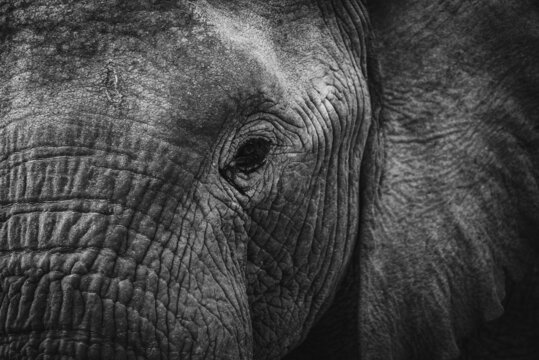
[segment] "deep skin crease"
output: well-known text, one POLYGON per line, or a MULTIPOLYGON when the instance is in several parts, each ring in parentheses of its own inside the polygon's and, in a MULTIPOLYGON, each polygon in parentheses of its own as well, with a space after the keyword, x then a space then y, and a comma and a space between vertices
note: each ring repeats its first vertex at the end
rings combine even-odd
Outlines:
POLYGON ((369 360, 538 359, 539 285, 536 250, 539 231, 539 100, 539 14, 535 2, 411 0, 370 2, 338 0, 195 1, 9 0, 0 3, 0 312, 0 359, 354 359, 369 360))

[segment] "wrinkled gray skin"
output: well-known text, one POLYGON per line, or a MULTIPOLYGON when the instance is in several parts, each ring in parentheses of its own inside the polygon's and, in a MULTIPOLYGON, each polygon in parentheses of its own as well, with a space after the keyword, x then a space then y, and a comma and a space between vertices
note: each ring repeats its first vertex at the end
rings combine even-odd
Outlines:
POLYGON ((357 0, 172 1, 146 0, 2 0, 0 7, 0 359, 9 359, 448 359, 538 359, 539 287, 535 267, 539 214, 539 7, 530 1, 383 1, 367 5, 357 0))

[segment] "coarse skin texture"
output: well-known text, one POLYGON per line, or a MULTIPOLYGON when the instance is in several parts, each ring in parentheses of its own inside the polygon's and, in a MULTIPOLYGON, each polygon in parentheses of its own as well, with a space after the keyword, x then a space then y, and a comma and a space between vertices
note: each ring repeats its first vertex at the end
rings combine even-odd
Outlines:
POLYGON ((360 239, 360 342, 363 359, 539 359, 539 302, 537 264, 539 215, 539 9, 534 1, 441 1, 383 1, 372 4, 370 11, 373 30, 377 39, 375 47, 380 62, 383 93, 382 127, 384 142, 380 185, 365 233, 360 239))
POLYGON ((360 35, 368 32, 365 17, 353 18, 346 12, 367 13, 357 5, 347 9, 337 2, 287 1, 249 1, 5 0, 0 3, 0 221, 0 359, 280 359, 298 345, 331 302, 353 254, 359 227, 360 177, 366 147, 373 126, 364 48, 360 35))
POLYGON ((3 0, 0 4, 0 314, 0 359, 368 359, 538 359, 539 283, 536 255, 539 230, 539 81, 539 11, 536 2, 411 0, 364 3, 358 0, 171 1, 163 0, 3 0))

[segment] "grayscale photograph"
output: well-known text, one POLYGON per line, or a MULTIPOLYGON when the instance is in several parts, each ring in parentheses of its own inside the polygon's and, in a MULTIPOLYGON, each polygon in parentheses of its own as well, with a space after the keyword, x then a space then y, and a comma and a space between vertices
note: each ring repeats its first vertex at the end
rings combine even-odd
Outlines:
POLYGON ((0 0, 0 360, 539 360, 539 0, 0 0))

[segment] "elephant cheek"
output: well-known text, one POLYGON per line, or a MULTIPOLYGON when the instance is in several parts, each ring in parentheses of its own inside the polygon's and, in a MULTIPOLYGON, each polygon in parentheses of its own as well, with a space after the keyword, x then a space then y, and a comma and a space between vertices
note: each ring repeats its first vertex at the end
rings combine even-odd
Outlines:
MULTIPOLYGON (((0 359, 72 358, 81 359, 252 359, 251 322, 241 264, 232 251, 212 229, 206 220, 209 213, 183 192, 182 200, 172 196, 167 181, 179 177, 174 168, 164 166, 163 175, 158 177, 135 170, 135 164, 124 161, 120 170, 113 157, 97 158, 64 154, 58 156, 59 147, 43 149, 33 143, 34 150, 27 151, 25 161, 14 162, 8 170, 0 173, 0 203, 4 206, 0 215, 0 359)), ((179 185, 174 182, 176 188, 189 189, 195 186, 191 183, 179 185)), ((148 139, 147 149, 155 146, 148 139)))
MULTIPOLYGON (((22 246, 17 251, 13 245, 2 244, 3 255, 0 261, 2 272, 1 285, 0 326, 0 358, 10 358, 22 353, 30 360, 41 354, 94 359, 143 357, 149 359, 246 359, 250 358, 250 323, 246 300, 237 294, 245 294, 244 285, 235 280, 237 274, 204 261, 213 257, 189 253, 194 245, 180 244, 178 250, 186 253, 180 258, 138 235, 131 238, 132 248, 124 252, 117 252, 110 248, 84 245, 78 248, 57 243, 58 237, 39 238, 33 246, 22 246), (153 256, 162 258, 149 264, 146 260, 153 256)), ((98 227, 88 224, 107 223, 105 218, 98 219, 91 215, 49 214, 49 216, 31 215, 20 221, 26 223, 24 231, 21 224, 10 223, 26 233, 20 245, 33 241, 27 238, 52 222, 55 227, 68 223, 87 223, 88 227, 83 237, 99 238, 98 227)))

